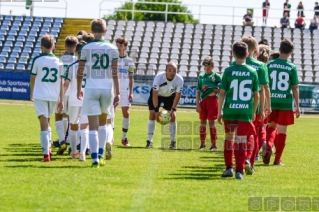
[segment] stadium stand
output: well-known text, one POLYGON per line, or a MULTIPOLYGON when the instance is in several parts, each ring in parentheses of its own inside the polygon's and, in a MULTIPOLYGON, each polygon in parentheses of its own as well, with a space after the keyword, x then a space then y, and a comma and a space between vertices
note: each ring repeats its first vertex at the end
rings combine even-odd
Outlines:
POLYGON ((0 15, 0 51, 0 69, 11 70, 18 70, 25 71, 30 70, 32 59, 40 53, 41 53, 40 43, 40 39, 44 34, 49 33, 53 35, 56 41, 63 23, 63 18, 38 17, 34 17, 12 16, 9 15, 5 16, 0 15))
MULTIPOLYGON (((197 77, 202 68, 201 63, 202 59, 208 55, 212 55, 215 61, 216 70, 222 74, 224 69, 232 62, 231 47, 232 43, 241 39, 242 35, 253 35, 258 41, 263 38, 267 38, 273 50, 278 50, 280 42, 283 38, 290 38, 295 44, 295 50, 290 60, 298 67, 300 81, 304 83, 319 83, 318 57, 319 55, 319 30, 315 30, 312 35, 308 29, 302 32, 298 29, 286 29, 282 31, 281 29, 268 27, 255 27, 229 26, 205 24, 194 24, 134 21, 121 21, 107 20, 108 30, 105 38, 113 42, 117 37, 124 36, 130 41, 130 56, 136 61, 136 74, 141 75, 155 75, 157 72, 165 69, 165 64, 169 61, 175 61, 178 65, 181 76, 197 77)), ((39 43, 41 36, 47 33, 51 33, 57 41, 55 53, 60 56, 64 48, 64 40, 67 35, 76 35, 79 30, 85 30, 89 31, 90 20, 86 19, 72 19, 12 16, 0 16, 0 50, 0 69, 5 70, 30 70, 31 60, 41 52, 40 43, 39 43)))

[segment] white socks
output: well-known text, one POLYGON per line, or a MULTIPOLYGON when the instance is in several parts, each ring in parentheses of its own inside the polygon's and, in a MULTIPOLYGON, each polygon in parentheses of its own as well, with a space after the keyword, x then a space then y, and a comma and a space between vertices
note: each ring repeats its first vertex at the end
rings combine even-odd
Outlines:
POLYGON ((70 134, 69 137, 70 135, 70 141, 71 139, 70 144, 71 144, 70 147, 71 145, 72 154, 76 154, 77 152, 77 144, 76 146, 77 140, 77 131, 69 130, 70 134))
POLYGON ((44 156, 45 155, 49 155, 49 135, 48 131, 41 131, 40 136, 41 143, 44 156))
POLYGON ((80 144, 81 148, 80 153, 84 155, 85 155, 86 150, 88 147, 88 141, 89 137, 88 133, 89 133, 88 129, 83 129, 85 130, 81 130, 81 146, 80 144))
POLYGON ((152 142, 154 133, 155 131, 156 125, 155 120, 149 120, 148 123, 148 141, 152 142))
POLYGON ((176 122, 172 122, 168 123, 170 124, 169 129, 170 131, 170 135, 171 141, 176 141, 176 132, 177 126, 176 122))
POLYGON ((60 144, 63 140, 64 142, 65 137, 65 133, 63 123, 63 121, 56 121, 55 124, 57 133, 59 138, 59 139, 60 144))
MULTIPOLYGON (((64 117, 63 116, 62 123, 63 121, 64 132, 65 134, 68 128, 68 118, 64 117)), ((70 129, 70 128, 69 127, 69 129, 70 129)))
POLYGON ((107 124, 106 126, 107 136, 107 142, 111 143, 113 139, 114 133, 113 128, 111 124, 107 124))
POLYGON ((48 128, 49 144, 49 147, 51 147, 52 135, 52 130, 50 126, 48 128))
POLYGON ((99 158, 102 157, 103 159, 104 149, 106 144, 107 138, 107 129, 106 125, 104 126, 99 126, 98 133, 99 145, 98 154, 99 158))
POLYGON ((98 132, 93 130, 94 131, 89 131, 89 141, 91 156, 93 164, 95 162, 99 162, 98 155, 98 149, 99 143, 98 136, 98 132))
POLYGON ((122 139, 125 139, 127 134, 130 122, 130 118, 123 118, 122 123, 122 139))

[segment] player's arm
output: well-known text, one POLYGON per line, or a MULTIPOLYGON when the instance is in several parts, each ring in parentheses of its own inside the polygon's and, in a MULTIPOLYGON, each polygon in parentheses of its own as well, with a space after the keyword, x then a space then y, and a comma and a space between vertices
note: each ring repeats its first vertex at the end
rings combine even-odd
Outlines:
POLYGON ((35 62, 36 58, 35 58, 32 63, 31 69, 30 72, 31 73, 30 80, 30 100, 33 101, 33 97, 34 87, 36 77, 38 70, 37 64, 35 62))
POLYGON ((118 68, 118 60, 117 58, 113 58, 112 63, 112 74, 114 89, 114 106, 117 106, 119 103, 119 99, 120 99, 119 95, 120 95, 119 87, 119 83, 118 68))
POLYGON ((199 105, 200 101, 200 100, 201 91, 200 90, 202 86, 201 84, 201 80, 202 79, 198 78, 196 89, 196 111, 199 112, 201 111, 201 109, 199 105))
POLYGON ((221 125, 222 123, 222 109, 225 98, 226 90, 225 90, 222 88, 221 88, 219 93, 218 108, 218 121, 221 125))
POLYGON ((254 93, 254 113, 255 115, 258 107, 258 106, 260 98, 259 93, 260 92, 256 91, 254 93))
POLYGON ((252 91, 254 92, 254 105, 253 109, 254 115, 256 114, 258 107, 260 99, 260 95, 259 94, 260 88, 259 83, 258 76, 256 73, 253 83, 252 91))
MULTIPOLYGON (((264 109, 266 109, 270 115, 271 111, 271 104, 270 91, 269 84, 264 85, 261 87, 263 87, 265 100, 263 101, 265 101, 265 105, 264 109)), ((262 101, 261 99, 260 101, 262 101)))
POLYGON ((134 79, 134 67, 132 63, 132 66, 129 67, 129 99, 132 103, 133 99, 133 95, 134 79))
POLYGON ((292 84, 292 90, 293 96, 296 106, 295 111, 297 119, 298 117, 299 119, 300 114, 299 101, 299 88, 298 84, 299 84, 298 76, 297 72, 298 73, 296 68, 294 68, 292 72, 291 80, 292 84))
POLYGON ((82 83, 84 75, 85 63, 87 62, 83 61, 79 61, 77 73, 77 95, 78 99, 82 99, 83 98, 82 87, 82 83))
POLYGON ((260 113, 264 112, 264 111, 266 107, 265 107, 267 103, 265 101, 265 88, 264 90, 265 86, 264 88, 265 85, 260 85, 261 89, 259 90, 260 104, 260 113))
POLYGON ((219 74, 216 74, 216 78, 215 79, 216 81, 215 82, 217 86, 214 90, 215 95, 216 94, 219 94, 220 91, 221 77, 219 74))
POLYGON ((152 99, 153 105, 155 109, 155 112, 158 113, 159 112, 158 97, 158 92, 160 91, 153 89, 152 92, 152 99))
POLYGON ((65 73, 62 77, 64 80, 63 86, 64 90, 64 96, 65 94, 65 93, 67 90, 69 86, 69 84, 71 80, 70 80, 71 78, 70 73, 71 75, 70 71, 70 67, 68 67, 66 71, 65 72, 65 73))

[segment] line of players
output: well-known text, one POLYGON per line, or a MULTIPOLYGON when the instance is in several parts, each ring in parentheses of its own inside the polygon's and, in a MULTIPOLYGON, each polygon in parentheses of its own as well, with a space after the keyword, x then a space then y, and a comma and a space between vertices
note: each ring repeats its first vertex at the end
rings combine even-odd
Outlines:
POLYGON ((68 36, 65 40, 66 52, 59 58, 55 57, 53 53, 54 47, 54 41, 51 35, 44 35, 41 40, 42 53, 38 57, 34 58, 31 69, 31 94, 30 99, 34 102, 34 106, 41 125, 41 133, 40 138, 44 155, 43 162, 50 162, 52 154, 51 145, 51 128, 49 124, 49 119, 55 109, 56 127, 59 138, 53 145, 60 147, 57 154, 61 156, 67 148, 67 143, 66 138, 69 138, 72 158, 78 158, 77 145, 78 138, 81 137, 80 161, 84 161, 87 153, 87 147, 90 146, 93 162, 92 166, 97 167, 105 163, 103 159, 104 149, 106 150, 105 159, 111 159, 112 153, 111 146, 113 142, 114 118, 114 107, 119 104, 122 108, 123 115, 122 144, 125 146, 131 146, 126 136, 129 126, 129 110, 130 104, 133 100, 133 82, 134 63, 125 53, 128 44, 126 39, 120 38, 116 40, 117 47, 103 39, 106 32, 106 26, 104 21, 100 19, 96 19, 91 23, 92 34, 81 31, 77 37, 73 36, 68 36), (87 88, 86 95, 93 98, 88 100, 83 100, 84 87, 87 88), (104 77, 101 78, 101 74, 92 74, 94 69, 99 71, 104 70, 104 77), (91 144, 90 140, 95 140, 96 134, 102 142, 94 142, 91 144), (101 102, 93 101, 98 93, 102 95, 96 99, 101 102), (118 72, 122 75, 119 82, 118 72), (112 58, 112 66, 108 64, 112 58), (79 75, 80 69, 84 75, 79 75), (108 74, 105 70, 111 70, 108 74), (91 88, 100 87, 96 90, 91 88), (111 101, 114 99, 114 106, 111 101), (87 70, 91 70, 90 74, 87 70))
MULTIPOLYGON (((236 61, 226 69, 222 78, 217 74, 213 72, 214 64, 212 57, 207 57, 203 62, 205 72, 199 76, 197 88, 197 111, 200 115, 201 125, 200 129, 201 149, 205 149, 206 125, 208 119, 212 144, 211 150, 217 149, 216 142, 217 134, 214 122, 217 118, 220 123, 224 119, 225 131, 224 153, 226 169, 222 177, 233 177, 233 154, 235 154, 236 164, 236 179, 243 179, 243 169, 247 174, 251 174, 255 171, 253 166, 260 147, 263 146, 263 160, 265 164, 269 164, 273 142, 276 148, 276 156, 274 165, 282 165, 281 157, 286 141, 286 134, 287 126, 294 123, 294 116, 292 108, 293 98, 296 104, 295 114, 299 118, 299 103, 298 80, 296 67, 287 60, 293 51, 293 43, 288 40, 283 40, 280 47, 280 54, 276 53, 279 58, 269 62, 269 47, 265 46, 258 47, 256 40, 250 36, 244 36, 242 41, 233 44, 233 55, 236 61), (258 62, 257 58, 263 62, 258 62)), ((83 43, 77 44, 76 50, 81 50, 80 62, 73 62, 68 68, 64 75, 66 81, 70 81, 73 93, 75 84, 77 85, 77 95, 80 100, 83 96, 82 84, 85 83, 86 92, 82 107, 81 119, 88 115, 87 121, 81 123, 81 137, 89 138, 91 154, 93 161, 92 167, 97 167, 104 164, 103 158, 104 148, 106 144, 106 158, 111 158, 111 143, 113 136, 105 137, 112 134, 111 119, 107 119, 103 114, 111 114, 109 110, 114 107, 107 107, 101 103, 103 98, 108 103, 110 99, 114 99, 114 105, 118 105, 119 95, 119 86, 117 81, 118 61, 117 49, 110 44, 103 45, 113 50, 112 61, 112 76, 107 77, 107 79, 113 78, 114 88, 106 87, 117 95, 101 97, 101 89, 105 89, 105 78, 103 82, 84 75, 85 62, 91 61, 87 69, 93 70, 96 65, 103 68, 110 59, 103 61, 103 55, 92 54, 93 57, 97 57, 94 63, 87 57, 92 49, 101 50, 101 46, 106 41, 102 38, 106 31, 105 23, 95 24, 100 27, 94 27, 94 20, 91 27, 95 38, 89 45, 83 43), (87 90, 99 88, 95 92, 100 93, 98 98, 94 92, 87 94, 87 90), (89 46, 89 52, 85 53, 85 46, 89 46), (87 86, 87 80, 91 80, 91 86, 87 86), (89 133, 85 130, 90 122, 89 133), (91 142, 99 139, 106 142, 91 142), (90 102, 91 106, 87 106, 84 102, 90 102), (73 71, 69 71, 74 66, 73 71)), ((155 129, 155 120, 159 121, 159 106, 164 103, 164 109, 169 110, 172 117, 170 125, 171 149, 176 149, 176 113, 183 83, 183 79, 177 72, 177 65, 169 62, 165 71, 156 75, 148 102, 150 114, 149 118, 147 148, 151 148, 153 144, 153 137, 155 129)), ((55 101, 40 95, 42 88, 34 88, 34 82, 41 77, 31 76, 31 87, 36 109, 41 125, 41 141, 44 152, 44 161, 50 161, 49 153, 50 149, 45 139, 51 140, 48 119, 55 101), (39 99, 49 101, 45 107, 38 102, 39 99), (44 112, 40 110, 44 108, 50 109, 44 112)), ((47 63, 41 62, 41 57, 50 59, 54 62, 59 61, 50 58, 54 44, 48 46, 51 36, 44 36, 40 42, 44 53, 34 60, 32 67, 32 74, 42 73, 42 82, 57 82, 57 70, 42 67, 47 63)), ((77 122, 80 112, 74 109, 69 113, 71 126, 71 142, 72 157, 76 158, 76 144, 77 122)), ((56 99, 59 94, 58 113, 63 109, 64 90, 55 86, 56 99)), ((123 68, 127 63, 122 61, 120 72, 127 73, 131 67, 123 68)), ((124 124, 123 120, 123 135, 124 145, 129 145, 127 139, 124 124)), ((67 149, 61 137, 60 140, 60 149, 67 149)), ((120 56, 124 56, 125 44, 120 48, 120 56)), ((81 152, 82 160, 86 148, 84 144, 81 152)), ((124 95, 127 100, 132 101, 132 95, 124 95)), ((129 88, 132 92, 132 83, 130 79, 129 88)), ((61 129, 61 122, 57 125, 57 129, 61 129)), ((67 107, 80 107, 81 104, 67 107)), ((112 85, 111 81, 108 86, 112 85)))

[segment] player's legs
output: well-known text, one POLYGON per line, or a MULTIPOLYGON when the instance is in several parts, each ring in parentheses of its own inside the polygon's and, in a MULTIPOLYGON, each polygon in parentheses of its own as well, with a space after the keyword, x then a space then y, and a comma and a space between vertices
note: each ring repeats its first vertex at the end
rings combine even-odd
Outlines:
POLYGON ((209 125, 211 141, 211 146, 210 150, 213 151, 217 150, 217 144, 216 146, 217 136, 217 131, 215 125, 215 120, 217 119, 218 109, 218 100, 216 96, 211 96, 207 97, 207 101, 208 100, 206 104, 207 112, 207 118, 209 121, 209 125))
POLYGON ((120 100, 119 105, 122 109, 123 120, 122 121, 122 144, 125 146, 130 146, 129 142, 127 138, 127 133, 129 128, 130 120, 130 110, 129 110, 131 105, 129 101, 129 96, 128 92, 121 92, 120 96, 120 100))
POLYGON ((237 127, 237 125, 235 121, 228 121, 224 120, 225 139, 224 142, 224 160, 226 168, 227 169, 223 172, 222 177, 233 177, 233 164, 234 146, 235 134, 237 127))
POLYGON ((85 161, 86 159, 86 152, 88 148, 88 140, 89 140, 88 136, 89 132, 88 127, 88 117, 84 115, 80 115, 80 130, 81 134, 80 147, 80 155, 79 160, 81 161, 85 161))
MULTIPOLYGON (((170 145, 170 149, 176 149, 176 135, 177 127, 176 118, 177 116, 175 111, 175 117, 171 117, 169 129, 170 133, 170 138, 171 142, 170 145)), ((162 98, 163 100, 164 105, 163 108, 168 111, 171 111, 174 101, 175 97, 175 94, 174 94, 169 97, 162 98)))
POLYGON ((65 138, 65 132, 67 131, 64 131, 63 118, 63 114, 55 113, 55 125, 58 136, 59 147, 64 140, 65 138))
POLYGON ((279 113, 277 124, 277 132, 278 132, 275 139, 275 143, 276 151, 274 165, 283 165, 283 163, 281 161, 281 157, 284 150, 286 144, 287 134, 287 126, 295 124, 294 123, 294 115, 292 110, 288 111, 284 110, 280 110, 279 113))
POLYGON ((207 121, 208 113, 206 103, 207 99, 205 99, 199 103, 201 110, 199 114, 200 123, 199 130, 200 142, 201 142, 199 150, 204 150, 206 146, 206 131, 207 121))
POLYGON ((70 128, 71 128, 69 132, 70 132, 70 140, 72 157, 73 159, 77 158, 77 139, 78 135, 79 125, 78 125, 80 117, 81 107, 77 106, 70 106, 69 108, 70 128))
MULTIPOLYGON (((149 115, 148 125, 147 129, 148 139, 146 142, 147 143, 146 148, 152 148, 153 146, 153 138, 156 127, 156 125, 155 118, 156 120, 155 113, 155 108, 153 104, 152 97, 152 91, 151 89, 149 100, 148 98, 149 115)), ((158 104, 160 105, 161 103, 160 98, 158 98, 158 104)))
POLYGON ((106 144, 105 151, 106 151, 105 158, 106 160, 110 160, 112 156, 112 151, 111 146, 112 146, 114 142, 113 143, 114 137, 114 131, 112 126, 112 122, 113 118, 107 118, 107 122, 106 126, 107 134, 106 144))
POLYGON ((122 124, 122 144, 125 146, 130 146, 130 144, 127 138, 127 133, 129 128, 130 120, 130 108, 128 107, 122 107, 122 113, 123 117, 122 124))

